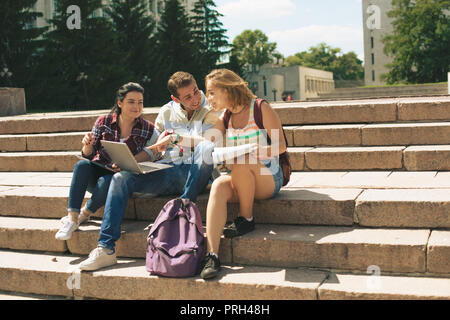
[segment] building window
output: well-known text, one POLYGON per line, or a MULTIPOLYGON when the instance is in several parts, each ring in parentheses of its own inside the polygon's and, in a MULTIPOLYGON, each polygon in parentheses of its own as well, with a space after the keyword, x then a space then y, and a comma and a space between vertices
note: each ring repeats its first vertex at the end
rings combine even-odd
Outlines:
POLYGON ((372 81, 375 82, 375 70, 372 70, 372 81))
POLYGON ((373 50, 374 46, 374 39, 372 35, 371 40, 371 47, 373 50))
POLYGON ((375 63, 375 57, 373 52, 371 55, 372 63, 373 66, 375 63))

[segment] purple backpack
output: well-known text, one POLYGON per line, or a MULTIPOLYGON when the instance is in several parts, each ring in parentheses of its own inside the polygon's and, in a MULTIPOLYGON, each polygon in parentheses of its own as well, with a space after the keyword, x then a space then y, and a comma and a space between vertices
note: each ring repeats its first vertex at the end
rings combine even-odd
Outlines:
POLYGON ((168 201, 160 212, 149 232, 147 239, 146 268, 150 274, 171 277, 187 277, 196 275, 198 273, 199 265, 204 245, 204 239, 201 215, 196 205, 188 200, 179 198, 168 201))

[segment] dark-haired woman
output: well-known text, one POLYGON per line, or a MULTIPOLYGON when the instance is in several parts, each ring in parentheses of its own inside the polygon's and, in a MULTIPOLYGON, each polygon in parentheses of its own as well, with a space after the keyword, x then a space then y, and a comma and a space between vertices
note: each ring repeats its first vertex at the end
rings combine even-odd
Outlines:
POLYGON ((99 164, 111 168, 113 163, 101 145, 101 140, 118 141, 126 143, 134 155, 143 150, 148 139, 155 140, 160 135, 152 123, 142 118, 144 89, 138 83, 126 83, 116 92, 115 104, 110 113, 99 117, 96 121, 92 131, 86 134, 82 141, 83 146, 81 152, 83 157, 92 161, 81 160, 75 165, 70 189, 68 204, 68 215, 61 219, 63 224, 54 237, 60 240, 67 240, 71 238, 73 232, 94 213, 105 204, 110 182, 114 172, 95 164, 99 164), (86 190, 90 191, 92 195, 81 210, 86 190))

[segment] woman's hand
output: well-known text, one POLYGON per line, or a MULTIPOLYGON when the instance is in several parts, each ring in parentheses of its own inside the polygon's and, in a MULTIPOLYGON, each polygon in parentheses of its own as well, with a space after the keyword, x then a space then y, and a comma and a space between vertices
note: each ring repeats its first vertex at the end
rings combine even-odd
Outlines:
POLYGON ((270 146, 261 146, 257 144, 255 144, 256 146, 256 150, 252 152, 252 156, 254 156, 259 160, 264 160, 271 159, 270 153, 271 154, 270 146))
POLYGON ((82 142, 83 146, 92 146, 92 145, 94 141, 93 133, 91 132, 89 132, 83 137, 82 142))
POLYGON ((116 165, 118 164, 114 163, 111 165, 111 169, 115 172, 119 172, 122 170, 116 165))
POLYGON ((92 154, 93 152, 93 148, 94 136, 92 132, 89 132, 83 137, 82 142, 83 147, 82 148, 82 152, 83 154, 88 156, 92 154))

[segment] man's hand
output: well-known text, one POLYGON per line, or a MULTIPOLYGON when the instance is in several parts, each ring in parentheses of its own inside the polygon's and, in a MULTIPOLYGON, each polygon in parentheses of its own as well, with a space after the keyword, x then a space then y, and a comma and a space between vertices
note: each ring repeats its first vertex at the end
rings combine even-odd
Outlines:
POLYGON ((166 150, 168 145, 171 143, 171 135, 167 135, 167 136, 160 135, 156 143, 151 146, 147 147, 147 149, 152 150, 156 150, 157 152, 161 152, 166 150))

